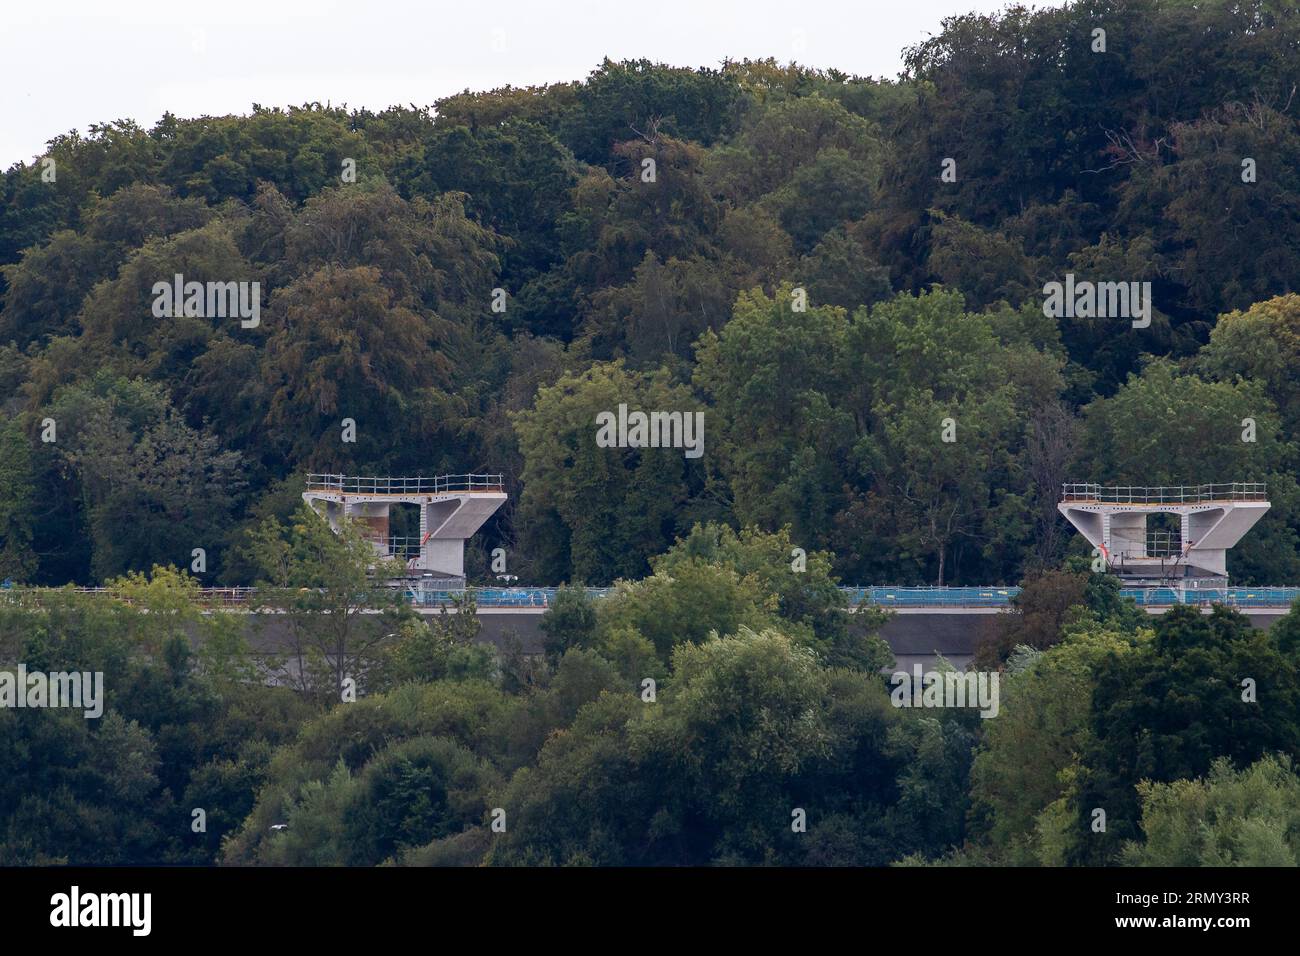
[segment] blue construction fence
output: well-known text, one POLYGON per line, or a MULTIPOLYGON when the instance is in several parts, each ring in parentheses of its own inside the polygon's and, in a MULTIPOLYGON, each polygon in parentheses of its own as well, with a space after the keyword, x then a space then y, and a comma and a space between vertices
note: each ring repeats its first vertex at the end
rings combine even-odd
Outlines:
MULTIPOLYGON (((851 607, 864 604, 882 607, 929 608, 970 608, 1007 606, 1020 591, 1019 587, 872 587, 841 587, 851 607)), ((1259 587, 1205 588, 1180 590, 1165 587, 1121 588, 1121 596, 1133 598, 1138 605, 1166 607, 1182 603, 1197 605, 1220 603, 1237 607, 1288 607, 1300 596, 1300 587, 1259 587)), ((471 587, 463 590, 407 590, 408 599, 415 606, 450 606, 465 600, 468 591, 479 607, 508 608, 546 608, 555 602, 557 589, 552 587, 488 588, 471 587)), ((587 588, 587 594, 594 598, 605 597, 612 588, 587 588)))

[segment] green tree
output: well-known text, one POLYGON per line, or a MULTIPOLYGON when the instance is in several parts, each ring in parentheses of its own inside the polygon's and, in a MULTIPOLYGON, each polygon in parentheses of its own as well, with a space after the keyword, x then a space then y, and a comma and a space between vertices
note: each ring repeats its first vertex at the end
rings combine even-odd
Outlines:
POLYGON ((983 739, 975 755, 970 780, 973 852, 987 851, 992 862, 1013 865, 1039 864, 1043 856, 1038 821, 1053 803, 1064 796, 1080 755, 1091 740, 1090 707, 1094 685, 1094 671, 1106 656, 1132 653, 1128 635, 1095 626, 1073 629, 1062 642, 1043 652, 1022 646, 1011 655, 1001 675, 999 716, 986 722, 983 739))
POLYGON ((1244 866, 1271 867, 1300 865, 1300 845, 1296 845, 1300 822, 1300 780, 1289 757, 1267 756, 1238 772, 1227 758, 1214 761, 1207 778, 1160 783, 1145 781, 1137 785, 1142 805, 1143 840, 1125 845, 1123 863, 1133 866, 1244 866))
POLYGON ((283 289, 274 304, 284 321, 269 339, 261 365, 269 398, 266 420, 273 445, 284 449, 287 457, 314 468, 339 468, 347 458, 366 460, 382 456, 381 442, 392 439, 379 423, 402 421, 408 407, 417 403, 420 393, 450 384, 450 362, 432 347, 444 333, 441 321, 424 317, 394 299, 373 266, 341 270, 327 266, 283 289), (357 424, 357 443, 340 443, 343 418, 352 418, 357 424))
POLYGON ((581 161, 595 164, 608 162, 612 145, 627 139, 630 130, 648 131, 652 122, 660 122, 671 135, 708 144, 733 129, 738 118, 741 97, 735 85, 720 72, 709 68, 693 70, 652 63, 645 59, 616 62, 606 59, 575 92, 575 109, 563 113, 560 122, 560 137, 581 161))
POLYGON ((34 512, 36 508, 34 479, 30 443, 17 421, 10 421, 0 428, 0 580, 27 581, 37 567, 37 558, 32 549, 34 512))
POLYGON ((686 389, 672 383, 667 373, 634 373, 618 363, 596 365, 579 375, 565 374, 555 385, 539 389, 533 407, 512 416, 524 461, 519 519, 528 537, 528 550, 547 557, 539 566, 553 579, 577 579, 604 585, 620 577, 633 578, 643 575, 649 557, 666 549, 672 539, 674 516, 699 482, 700 466, 679 448, 601 448, 596 445, 599 413, 617 414, 621 403, 631 411, 673 411, 692 415, 700 405, 686 389))
POLYGON ((1294 370, 1300 363, 1300 295, 1291 294, 1256 303, 1244 311, 1234 311, 1220 316, 1211 332, 1209 341, 1196 357, 1196 369, 1209 380, 1231 382, 1237 377, 1258 384, 1281 414, 1285 435, 1293 437, 1300 433, 1300 388, 1296 384, 1294 370))
POLYGON ((668 551, 652 561, 656 574, 672 577, 693 563, 701 561, 729 569, 757 586, 761 608, 775 612, 785 633, 815 647, 829 666, 857 667, 873 673, 893 663, 892 651, 874 634, 883 622, 868 609, 860 608, 855 616, 848 613, 848 602, 832 572, 833 556, 828 552, 808 552, 795 546, 788 528, 769 534, 750 527, 737 532, 728 526, 711 523, 695 526, 668 551))
POLYGON ((557 590, 555 601, 550 606, 539 623, 539 627, 546 636, 545 646, 547 657, 557 660, 570 648, 590 646, 596 633, 597 619, 596 607, 584 588, 580 586, 571 587, 563 586, 557 590))
POLYGON ((101 371, 92 379, 60 390, 47 411, 58 427, 57 455, 76 477, 91 538, 92 569, 100 579, 165 563, 189 568, 196 548, 205 549, 209 571, 217 570, 230 518, 245 489, 240 454, 223 450, 215 435, 191 428, 175 410, 161 387, 140 379, 126 380, 101 371))
POLYGON ((758 289, 739 295, 731 319, 718 335, 707 331, 697 344, 697 364, 692 382, 712 400, 711 456, 728 482, 734 517, 742 524, 773 530, 789 522, 794 536, 807 548, 824 545, 834 512, 842 505, 844 451, 853 441, 853 416, 836 402, 843 388, 834 357, 843 354, 848 322, 843 310, 815 305, 802 312, 794 312, 793 287, 785 285, 771 298, 758 289))
POLYGON ((286 616, 291 631, 287 678, 300 688, 324 699, 341 700, 346 679, 359 691, 367 671, 401 619, 402 593, 386 585, 389 579, 400 577, 404 570, 399 560, 381 558, 373 544, 353 522, 343 518, 336 529, 304 502, 287 529, 272 517, 250 533, 245 548, 252 563, 260 569, 258 604, 264 609, 286 616))
POLYGON ((1076 846, 1071 856, 1076 862, 1099 863, 1114 859, 1123 840, 1138 836, 1139 809, 1134 788, 1142 779, 1161 784, 1208 774, 1215 759, 1225 757, 1241 768, 1271 752, 1300 756, 1300 675, 1264 632, 1253 631, 1246 616, 1218 605, 1208 617, 1189 605, 1171 609, 1155 621, 1155 639, 1132 653, 1103 660, 1097 671, 1091 717, 1091 742, 1084 752, 1084 769, 1075 809, 1076 846), (1087 832, 1095 806, 1107 810, 1107 829, 1103 835, 1087 832))

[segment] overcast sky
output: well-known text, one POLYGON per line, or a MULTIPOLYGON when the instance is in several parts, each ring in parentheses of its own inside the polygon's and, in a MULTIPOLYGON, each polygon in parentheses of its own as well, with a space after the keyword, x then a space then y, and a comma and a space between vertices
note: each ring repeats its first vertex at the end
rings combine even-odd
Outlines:
POLYGON ((248 0, 190 3, 180 0, 10 0, 0 20, 0 169, 39 156, 51 137, 98 122, 129 118, 149 129, 167 110, 182 117, 247 113, 252 103, 281 106, 315 101, 379 109, 395 104, 425 105, 454 92, 565 81, 584 77, 604 59, 646 58, 681 66, 716 66, 724 59, 773 57, 863 75, 894 77, 901 68, 901 50, 937 31, 943 17, 959 12, 1000 10, 1006 0, 461 0, 453 3, 388 0, 248 0))

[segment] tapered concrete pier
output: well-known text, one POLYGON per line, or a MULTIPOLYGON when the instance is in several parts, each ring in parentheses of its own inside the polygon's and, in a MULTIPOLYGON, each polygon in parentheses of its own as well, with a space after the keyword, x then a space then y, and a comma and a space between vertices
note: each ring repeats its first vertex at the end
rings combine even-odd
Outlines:
POLYGON ((1108 569, 1129 581, 1218 580, 1227 578, 1226 555, 1270 507, 1263 483, 1240 482, 1234 483, 1166 487, 1104 486, 1093 484, 1065 484, 1058 509, 1104 558, 1108 569), (1157 514, 1174 515, 1178 520, 1178 529, 1148 529, 1148 518, 1157 514))
POLYGON ((449 475, 433 477, 367 477, 323 474, 308 474, 303 499, 337 530, 344 516, 359 524, 376 549, 377 557, 406 557, 408 570, 414 575, 441 578, 453 583, 464 578, 464 544, 506 500, 502 475, 449 475), (394 504, 412 504, 419 508, 419 537, 391 537, 389 528, 391 509, 394 504))

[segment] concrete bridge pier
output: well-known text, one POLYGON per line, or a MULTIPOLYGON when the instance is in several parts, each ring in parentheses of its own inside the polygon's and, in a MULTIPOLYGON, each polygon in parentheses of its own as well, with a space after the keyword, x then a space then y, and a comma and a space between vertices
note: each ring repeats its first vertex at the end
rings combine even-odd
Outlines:
POLYGON ((308 474, 303 499, 337 531, 344 518, 356 522, 375 547, 377 556, 385 559, 396 554, 411 555, 407 566, 412 575, 464 582, 464 544, 506 500, 502 475, 452 475, 432 477, 372 477, 308 474), (417 542, 392 537, 390 533, 391 508, 396 504, 412 504, 419 508, 419 533, 417 542))

